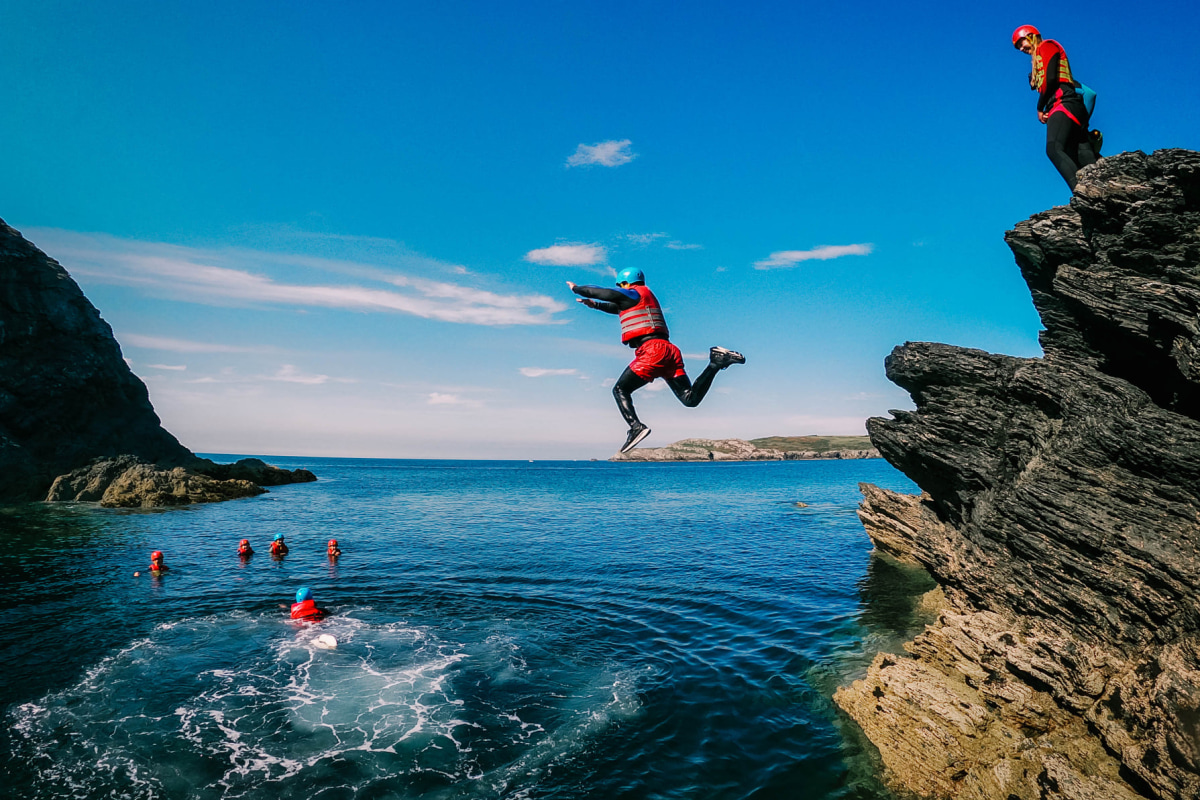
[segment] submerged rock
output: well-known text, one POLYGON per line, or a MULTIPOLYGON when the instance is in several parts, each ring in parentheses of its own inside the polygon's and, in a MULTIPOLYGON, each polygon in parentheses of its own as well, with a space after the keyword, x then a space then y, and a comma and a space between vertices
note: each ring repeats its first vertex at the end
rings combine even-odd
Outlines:
POLYGON ((879 549, 924 566, 946 591, 938 621, 907 646, 911 657, 878 657, 864 680, 838 691, 836 699, 878 747, 892 782, 922 796, 996 798, 1196 798, 1200 791, 1200 356, 1200 153, 1171 150, 1113 156, 1083 171, 1074 201, 1021 222, 1007 237, 1043 322, 1044 359, 1022 359, 936 344, 907 343, 886 359, 887 375, 912 395, 917 410, 868 421, 869 434, 883 456, 922 487, 919 499, 866 486, 860 517, 879 549))

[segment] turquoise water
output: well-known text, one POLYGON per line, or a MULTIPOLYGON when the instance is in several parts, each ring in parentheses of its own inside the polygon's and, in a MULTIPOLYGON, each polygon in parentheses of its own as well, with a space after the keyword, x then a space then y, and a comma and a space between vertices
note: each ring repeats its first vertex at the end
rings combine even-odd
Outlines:
POLYGON ((2 642, 3 784, 17 797, 249 798, 883 798, 872 760, 840 719, 829 697, 836 686, 861 675, 874 652, 896 647, 914 627, 912 600, 928 580, 873 555, 856 513, 859 480, 907 492, 916 488, 883 461, 655 464, 411 461, 271 458, 278 466, 312 468, 320 482, 276 488, 258 498, 179 509, 121 512, 83 504, 0 506, 0 577, 10 628, 2 642), (295 623, 281 607, 302 584, 335 614, 318 625, 295 623), (172 571, 158 579, 144 572, 152 549, 162 549, 172 571), (283 532, 292 552, 279 561, 266 554, 273 534, 283 532), (339 538, 344 554, 335 565, 323 553, 327 538, 339 538), (245 564, 234 553, 243 536, 259 551, 245 564), (313 645, 319 632, 337 637, 336 651, 313 645))

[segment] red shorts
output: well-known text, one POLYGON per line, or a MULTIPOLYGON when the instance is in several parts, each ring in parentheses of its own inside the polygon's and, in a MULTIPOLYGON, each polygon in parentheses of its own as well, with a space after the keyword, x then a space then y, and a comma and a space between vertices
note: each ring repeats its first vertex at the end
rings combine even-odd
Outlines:
POLYGON ((671 378, 685 376, 685 372, 681 353, 677 346, 664 339, 651 339, 640 345, 635 352, 635 358, 628 367, 642 379, 651 382, 657 378, 671 378))

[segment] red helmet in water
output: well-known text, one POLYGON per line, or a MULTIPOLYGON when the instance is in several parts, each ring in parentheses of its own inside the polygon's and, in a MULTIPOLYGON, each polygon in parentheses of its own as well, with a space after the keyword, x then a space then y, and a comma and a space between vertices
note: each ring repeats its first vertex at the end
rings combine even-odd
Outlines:
POLYGON ((1013 32, 1012 39, 1013 46, 1017 48, 1021 39, 1034 36, 1041 38, 1040 31, 1035 27, 1031 25, 1022 25, 1013 32))
POLYGON ((162 552, 157 550, 152 552, 151 557, 151 561, 158 560, 162 560, 163 556, 162 552))

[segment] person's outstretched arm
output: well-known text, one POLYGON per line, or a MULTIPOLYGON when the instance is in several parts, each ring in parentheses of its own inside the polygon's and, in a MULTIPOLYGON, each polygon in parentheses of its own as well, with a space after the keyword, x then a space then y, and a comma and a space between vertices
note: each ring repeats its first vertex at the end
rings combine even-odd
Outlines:
POLYGON ((567 284, 571 291, 581 296, 578 302, 601 311, 612 314, 617 314, 634 306, 640 301, 640 296, 634 290, 616 289, 587 285, 581 286, 568 281, 567 284))

